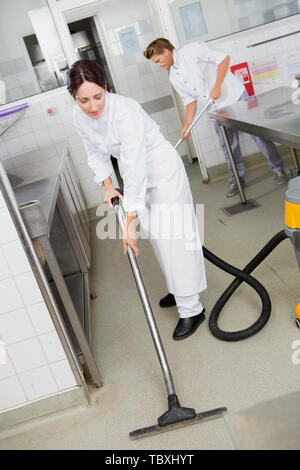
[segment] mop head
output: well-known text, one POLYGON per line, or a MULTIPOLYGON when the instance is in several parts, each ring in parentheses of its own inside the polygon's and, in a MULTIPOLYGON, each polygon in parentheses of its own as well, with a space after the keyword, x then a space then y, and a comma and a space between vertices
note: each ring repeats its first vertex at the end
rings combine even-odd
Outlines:
POLYGON ((196 414, 195 410, 191 408, 185 408, 180 406, 178 399, 176 395, 170 395, 168 398, 169 406, 169 410, 158 418, 158 424, 136 430, 129 433, 129 437, 133 440, 176 429, 201 422, 206 421, 224 416, 228 408, 223 407, 210 410, 196 414))

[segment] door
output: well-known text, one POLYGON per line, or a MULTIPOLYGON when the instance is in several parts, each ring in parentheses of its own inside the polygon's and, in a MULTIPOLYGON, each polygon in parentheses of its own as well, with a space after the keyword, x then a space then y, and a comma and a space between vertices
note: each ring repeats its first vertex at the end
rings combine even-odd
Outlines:
POLYGON ((94 60, 101 65, 105 73, 107 79, 109 92, 116 92, 115 88, 106 57, 102 42, 101 42, 95 21, 95 17, 89 17, 67 23, 69 31, 71 35, 73 46, 80 59, 87 59, 94 60))

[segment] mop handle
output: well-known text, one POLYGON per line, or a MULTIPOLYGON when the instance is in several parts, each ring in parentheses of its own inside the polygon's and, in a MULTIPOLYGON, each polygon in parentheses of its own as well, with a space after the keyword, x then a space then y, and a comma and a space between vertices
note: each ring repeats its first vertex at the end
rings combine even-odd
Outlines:
MULTIPOLYGON (((175 394, 175 389, 167 359, 159 333, 148 297, 138 263, 133 251, 129 246, 127 252, 127 253, 135 280, 146 318, 155 348, 160 364, 168 394, 169 395, 175 394)), ((110 199, 116 213, 119 224, 123 233, 125 228, 125 212, 122 204, 120 198, 117 196, 110 199)))
MULTIPOLYGON (((215 102, 211 99, 209 99, 209 100, 200 112, 196 117, 192 123, 188 128, 185 133, 184 136, 190 131, 202 116, 209 106, 215 102)), ((177 142, 175 146, 175 150, 176 150, 183 140, 183 138, 180 138, 178 142, 177 142)))

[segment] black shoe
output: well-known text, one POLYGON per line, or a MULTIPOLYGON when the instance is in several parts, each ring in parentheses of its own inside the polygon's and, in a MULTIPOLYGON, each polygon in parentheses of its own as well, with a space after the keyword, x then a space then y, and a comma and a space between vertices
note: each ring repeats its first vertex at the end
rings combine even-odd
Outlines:
POLYGON ((178 323, 174 331, 173 335, 173 339, 176 340, 181 340, 186 338, 194 333, 199 326, 205 319, 206 318, 204 314, 205 310, 203 308, 202 312, 197 315, 191 317, 185 318, 180 318, 178 323))
POLYGON ((162 308, 166 308, 176 306, 176 303, 175 298, 173 294, 170 293, 168 294, 160 300, 159 305, 162 308))

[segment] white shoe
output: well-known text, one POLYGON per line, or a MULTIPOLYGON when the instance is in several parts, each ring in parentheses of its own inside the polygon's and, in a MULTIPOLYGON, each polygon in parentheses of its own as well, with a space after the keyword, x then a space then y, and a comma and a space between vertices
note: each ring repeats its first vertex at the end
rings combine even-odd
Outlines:
POLYGON ((282 170, 275 174, 275 180, 277 184, 282 184, 286 182, 287 182, 288 179, 284 170, 282 170))
MULTIPOLYGON (((236 183, 232 183, 231 182, 229 191, 226 193, 226 197, 230 197, 234 196, 239 193, 239 191, 238 187, 236 183)), ((244 189, 245 185, 245 182, 241 182, 241 185, 244 189)))

